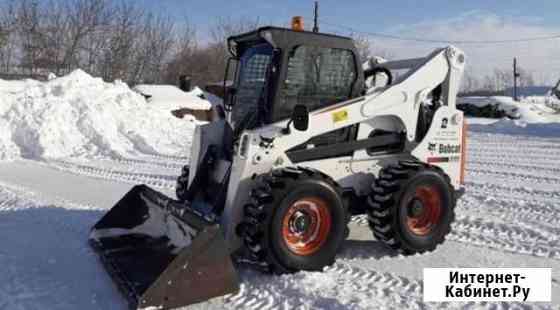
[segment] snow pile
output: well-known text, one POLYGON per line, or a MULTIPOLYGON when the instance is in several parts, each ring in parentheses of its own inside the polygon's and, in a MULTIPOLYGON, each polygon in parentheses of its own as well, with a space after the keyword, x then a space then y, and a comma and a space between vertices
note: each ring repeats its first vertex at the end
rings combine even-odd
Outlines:
POLYGON ((194 123, 174 118, 168 109, 147 103, 145 99, 122 82, 107 83, 80 70, 76 70, 68 75, 45 82, 27 80, 15 82, 0 81, 4 87, 0 88, 0 159, 13 159, 18 157, 35 158, 94 157, 92 156, 121 158, 144 154, 157 155, 185 156, 187 145, 191 140, 194 123))
POLYGON ((514 119, 519 119, 521 115, 517 106, 511 97, 498 96, 484 97, 473 96, 471 97, 460 97, 457 102, 458 108, 464 111, 467 115, 474 116, 487 117, 500 118, 504 116, 514 119))
POLYGON ((511 97, 497 96, 492 97, 470 97, 460 98, 460 102, 469 102, 481 106, 492 104, 498 106, 502 109, 518 114, 516 120, 504 119, 498 120, 479 118, 469 118, 469 129, 476 132, 509 134, 514 135, 523 135, 547 137, 560 137, 560 102, 556 99, 550 96, 537 96, 527 97, 518 102, 514 101, 511 97))
POLYGON ((490 105, 497 106, 497 109, 505 112, 507 116, 528 123, 541 123, 560 122, 560 105, 558 101, 549 96, 535 96, 524 98, 518 102, 514 101, 512 97, 500 96, 493 96, 491 97, 466 97, 458 98, 458 105, 463 104, 467 104, 479 107, 482 107, 490 105))
POLYGON ((183 108, 187 108, 197 110, 208 110, 212 107, 209 102, 201 98, 202 91, 197 87, 190 92, 185 92, 173 85, 153 85, 141 84, 134 87, 133 90, 147 97, 148 103, 162 108, 166 108, 172 110, 183 108))
POLYGON ((548 114, 560 114, 560 100, 555 97, 555 96, 551 94, 548 96, 532 96, 523 98, 522 102, 529 103, 532 105, 534 109, 538 108, 540 113, 545 115, 548 114))

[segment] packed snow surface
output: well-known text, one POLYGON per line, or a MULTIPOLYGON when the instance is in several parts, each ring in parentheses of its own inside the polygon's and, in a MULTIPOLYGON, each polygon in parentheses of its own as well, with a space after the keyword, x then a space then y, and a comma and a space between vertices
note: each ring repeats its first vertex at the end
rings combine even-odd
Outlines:
MULTIPOLYGON (((387 248, 374 239, 364 216, 353 217, 350 225, 351 233, 334 265, 321 272, 300 272, 289 275, 275 276, 262 274, 245 265, 238 266, 242 282, 240 292, 195 305, 188 309, 502 309, 558 309, 560 305, 560 187, 560 138, 469 132, 466 193, 458 202, 455 221, 446 242, 433 252, 415 256, 403 256, 387 248), (553 270, 552 303, 425 303, 422 299, 422 270, 427 267, 547 267, 553 270)), ((187 158, 142 155, 134 158, 114 160, 71 159, 42 162, 27 160, 0 163, 0 234, 3 238, 0 250, 0 263, 3 267, 0 277, 0 309, 127 309, 126 302, 87 243, 90 228, 135 184, 144 183, 168 194, 172 193, 175 180, 187 158)))
MULTIPOLYGON (((172 116, 168 107, 147 103, 143 96, 133 91, 125 84, 121 82, 107 83, 78 69, 67 76, 53 79, 47 82, 28 81, 0 81, 0 159, 29 158, 98 157, 119 158, 143 154, 183 156, 190 142, 194 125, 193 120, 181 120, 172 116)), ((188 101, 196 96, 187 94, 188 101)), ((197 103, 204 100, 196 97, 197 103)))

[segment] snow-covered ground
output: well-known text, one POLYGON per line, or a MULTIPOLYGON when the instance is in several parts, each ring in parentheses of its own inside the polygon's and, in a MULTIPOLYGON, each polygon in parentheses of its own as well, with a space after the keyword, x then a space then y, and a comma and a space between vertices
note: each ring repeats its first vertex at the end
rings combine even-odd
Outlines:
MULTIPOLYGON (((246 266, 239 266, 242 283, 240 293, 217 298, 191 307, 195 309, 293 309, 453 309, 560 309, 560 132, 554 123, 518 123, 501 121, 491 124, 483 120, 470 120, 466 193, 457 205, 457 219, 448 240, 433 253, 405 257, 387 249, 373 238, 362 215, 351 220, 351 234, 335 264, 322 272, 300 272, 292 275, 274 276, 261 274, 246 266), (426 267, 549 267, 553 269, 552 303, 424 303, 422 299, 422 270, 426 267)), ((0 309, 126 309, 127 305, 87 243, 89 228, 135 184, 145 183, 172 196, 176 176, 185 162, 193 125, 186 121, 177 121, 156 109, 142 112, 143 98, 122 84, 91 80, 82 94, 68 93, 69 85, 56 91, 57 83, 72 83, 72 79, 65 77, 48 82, 24 86, 18 91, 0 92, 0 125, 5 138, 0 140, 0 150, 11 142, 15 151, 0 162, 0 264, 0 309), (99 133, 86 136, 77 123, 86 119, 99 133), (31 132, 35 140, 14 140, 14 133, 31 132), (62 140, 43 140, 47 137, 67 137, 72 140, 60 145, 62 140), (118 98, 125 98, 134 108, 120 107, 118 98), (137 147, 140 136, 149 147, 137 147), (146 112, 158 114, 143 120, 146 112), (57 124, 65 130, 60 132, 53 131, 57 124), (130 114, 110 117, 113 112, 130 114), (95 127, 106 124, 105 132, 95 127), (161 135, 161 141, 149 140, 161 135), (58 115, 63 108, 71 110, 58 115), (61 152, 71 146, 72 152, 61 152), (131 130, 135 135, 123 134, 131 130), (37 152, 24 152, 30 148, 37 152)), ((81 81, 90 79, 78 72, 81 81)))
MULTIPOLYGON (((302 305, 306 308, 354 309, 405 308, 422 309, 426 308, 505 309, 519 304, 426 304, 422 301, 421 284, 422 269, 426 267, 553 267, 553 304, 531 304, 536 308, 552 308, 560 306, 560 173, 560 138, 527 137, 471 132, 469 140, 469 157, 466 195, 459 201, 456 221, 447 242, 432 253, 407 257, 397 255, 373 239, 364 217, 356 217, 352 220, 350 237, 334 266, 321 273, 302 272, 278 277, 261 274, 241 265, 242 289, 239 294, 213 299, 194 308, 293 308, 302 305)), ((21 160, 0 163, 0 233, 3 245, 0 249, 0 265, 4 266, 0 278, 0 309, 35 309, 47 306, 51 309, 125 309, 126 305, 87 243, 88 229, 135 183, 146 183, 171 195, 175 179, 186 158, 155 156, 141 156, 122 160, 49 160, 45 161, 21 160)))

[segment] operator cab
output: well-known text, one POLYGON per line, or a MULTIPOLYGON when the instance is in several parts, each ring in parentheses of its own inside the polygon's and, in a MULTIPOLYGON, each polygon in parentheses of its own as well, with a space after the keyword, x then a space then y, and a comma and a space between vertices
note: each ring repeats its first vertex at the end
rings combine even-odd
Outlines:
POLYGON ((225 107, 230 112, 229 121, 238 133, 246 129, 251 129, 289 119, 296 105, 305 105, 309 111, 318 110, 360 96, 364 88, 364 78, 358 54, 351 38, 327 34, 273 27, 263 27, 251 32, 228 38, 228 47, 231 54, 231 60, 237 60, 233 87, 226 96, 225 107))

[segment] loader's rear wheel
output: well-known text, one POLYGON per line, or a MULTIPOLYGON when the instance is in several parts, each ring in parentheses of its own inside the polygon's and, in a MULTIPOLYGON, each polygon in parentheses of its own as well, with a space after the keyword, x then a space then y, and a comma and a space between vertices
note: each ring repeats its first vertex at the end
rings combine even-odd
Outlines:
POLYGON ((368 206, 369 224, 375 237, 389 246, 406 254, 421 253, 434 250, 445 238, 450 231, 450 226, 454 218, 454 209, 456 202, 453 188, 448 177, 440 168, 414 161, 402 161, 396 165, 382 169, 378 178, 372 186, 372 192, 368 198, 368 206))
POLYGON ((436 187, 427 185, 428 186, 421 186, 417 187, 413 197, 408 203, 407 208, 408 212, 406 222, 409 231, 419 236, 427 236, 441 221, 441 207, 442 209, 441 195, 436 187))
POLYGON ((188 187, 189 175, 189 170, 190 170, 188 165, 185 165, 182 169, 181 174, 178 178, 177 180, 176 187, 176 195, 178 200, 181 201, 185 201, 186 199, 186 195, 188 187))
POLYGON ((244 220, 238 228, 238 232, 243 239, 252 259, 261 266, 265 266, 267 271, 278 273, 288 273, 300 270, 320 270, 334 262, 335 256, 347 235, 347 226, 349 219, 349 214, 341 196, 341 189, 332 179, 318 171, 305 168, 287 168, 274 171, 269 174, 259 176, 256 180, 256 185, 250 196, 251 200, 244 208, 244 220))

